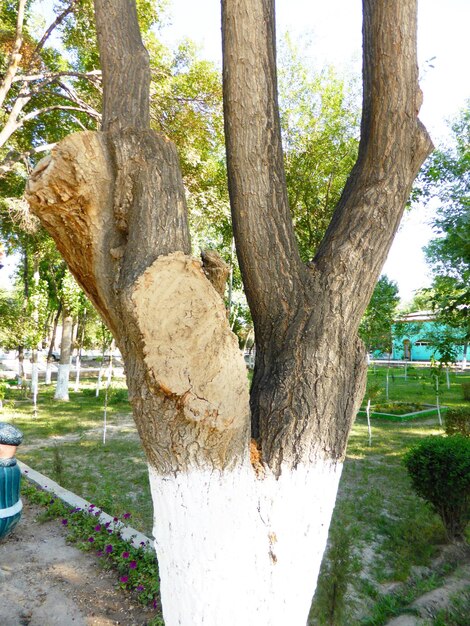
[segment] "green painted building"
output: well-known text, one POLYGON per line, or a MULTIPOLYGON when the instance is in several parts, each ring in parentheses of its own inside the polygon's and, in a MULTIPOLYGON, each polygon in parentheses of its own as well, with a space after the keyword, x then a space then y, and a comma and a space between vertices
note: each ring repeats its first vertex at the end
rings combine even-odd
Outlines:
MULTIPOLYGON (((392 328, 392 359, 397 360, 420 361, 430 361, 434 354, 435 357, 438 361, 441 356, 438 351, 435 355, 434 353, 433 339, 438 335, 442 337, 446 332, 450 334, 451 329, 435 321, 435 314, 430 311, 417 311, 403 316, 395 321, 392 328)), ((460 362, 466 359, 466 349, 463 343, 455 343, 456 357, 456 361, 460 362)), ((452 328, 452 334, 458 336, 458 331, 452 328)))

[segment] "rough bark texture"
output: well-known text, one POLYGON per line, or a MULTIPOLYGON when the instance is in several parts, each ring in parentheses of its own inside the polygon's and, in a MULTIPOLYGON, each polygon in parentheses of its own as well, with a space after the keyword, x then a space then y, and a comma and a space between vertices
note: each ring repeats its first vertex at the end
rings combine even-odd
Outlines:
POLYGON ((193 466, 231 467, 248 455, 249 423, 248 394, 245 368, 235 337, 229 330, 222 300, 202 271, 201 262, 189 256, 189 238, 187 234, 184 195, 175 149, 169 142, 148 131, 137 135, 125 132, 118 148, 123 152, 132 144, 134 149, 135 168, 127 158, 128 175, 113 175, 113 154, 118 140, 105 133, 80 132, 65 139, 38 166, 29 180, 27 194, 31 206, 51 233, 74 274, 112 330, 125 359, 129 394, 138 428, 150 462, 163 475, 193 466), (116 196, 126 200, 125 209, 116 214, 116 196), (145 160, 135 157, 141 150, 148 150, 145 160), (118 227, 126 219, 126 230, 118 227))
POLYGON ((310 583, 313 594, 349 431, 365 386, 366 358, 356 332, 397 227, 415 174, 432 145, 417 118, 421 98, 416 69, 416 0, 364 0, 364 113, 359 157, 317 256, 307 268, 300 260, 287 201, 277 105, 273 0, 223 0, 224 98, 230 193, 237 250, 256 331, 257 357, 250 403, 255 472, 249 463, 250 412, 245 367, 234 336, 230 332, 222 300, 224 269, 212 255, 204 254, 204 265, 191 257, 184 191, 176 151, 171 143, 148 129, 148 64, 138 31, 135 8, 128 0, 95 0, 105 91, 102 133, 79 133, 62 141, 37 167, 29 181, 27 195, 33 210, 55 239, 70 268, 112 330, 125 361, 130 400, 149 462, 156 513, 157 546, 162 565, 162 590, 167 624, 221 624, 227 615, 237 624, 306 624, 310 583), (237 577, 230 574, 236 559, 243 565, 237 577), (238 533, 239 522, 245 542, 230 541, 238 533), (258 578, 244 580, 252 567, 258 578))
POLYGON ((359 159, 351 175, 318 254, 308 268, 300 263, 286 200, 275 85, 273 0, 223 0, 224 96, 229 185, 237 251, 255 328, 257 349, 255 373, 251 394, 252 432, 261 447, 263 460, 273 468, 312 462, 316 457, 343 458, 350 428, 364 390, 366 371, 365 351, 357 337, 357 327, 369 299, 399 223, 414 177, 432 145, 417 117, 421 102, 416 59, 416 0, 389 2, 382 0, 364 0, 364 109, 359 159))

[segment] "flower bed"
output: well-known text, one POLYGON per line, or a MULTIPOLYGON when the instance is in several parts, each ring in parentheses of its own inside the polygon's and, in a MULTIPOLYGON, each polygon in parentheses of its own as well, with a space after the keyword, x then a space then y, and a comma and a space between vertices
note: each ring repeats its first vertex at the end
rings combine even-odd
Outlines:
MULTIPOLYGON (((404 403, 394 402, 392 403, 384 403, 377 405, 370 406, 370 417, 373 418, 385 419, 391 421, 405 421, 423 417, 438 417, 438 409, 436 405, 413 403, 404 403)), ((367 416, 366 408, 361 408, 358 413, 359 416, 367 416)), ((448 409, 446 407, 440 407, 441 414, 448 409)))

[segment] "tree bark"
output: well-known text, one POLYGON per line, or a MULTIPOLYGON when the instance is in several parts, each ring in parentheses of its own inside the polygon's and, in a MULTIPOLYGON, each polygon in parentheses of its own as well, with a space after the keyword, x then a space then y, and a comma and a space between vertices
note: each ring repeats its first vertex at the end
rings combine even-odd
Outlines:
POLYGON ((55 400, 65 401, 69 401, 69 389, 70 367, 72 348, 72 331, 73 321, 71 316, 64 308, 62 322, 62 335, 60 349, 60 359, 58 367, 58 371, 56 389, 54 397, 55 400))
POLYGON ((418 168, 431 149, 431 143, 417 116, 421 102, 416 59, 416 3, 412 0, 389 3, 379 0, 364 0, 364 80, 363 115, 359 156, 318 253, 308 267, 302 265, 295 247, 292 223, 286 203, 275 85, 273 0, 223 0, 224 98, 229 184, 235 236, 242 274, 255 327, 257 349, 255 373, 251 392, 252 432, 261 447, 263 460, 278 473, 284 463, 292 467, 321 458, 341 460, 344 455, 348 434, 364 390, 366 371, 365 351, 357 336, 357 328, 391 244, 418 168))
POLYGON ((166 625, 305 624, 326 540, 349 431, 365 387, 366 357, 356 331, 397 227, 414 177, 431 144, 417 119, 420 101, 416 67, 416 0, 364 0, 364 114, 359 157, 317 256, 308 267, 301 262, 295 241, 285 187, 276 90, 274 11, 272 0, 223 0, 224 100, 230 194, 237 251, 255 327, 257 350, 253 386, 249 400, 245 367, 221 300, 221 269, 206 256, 206 276, 200 262, 191 258, 184 192, 176 151, 169 141, 148 130, 148 61, 139 36, 135 7, 126 1, 95 0, 104 82, 103 133, 78 133, 61 142, 38 166, 29 180, 27 195, 32 208, 55 239, 70 268, 111 329, 125 360, 130 402, 148 460, 156 523, 154 528, 166 625))

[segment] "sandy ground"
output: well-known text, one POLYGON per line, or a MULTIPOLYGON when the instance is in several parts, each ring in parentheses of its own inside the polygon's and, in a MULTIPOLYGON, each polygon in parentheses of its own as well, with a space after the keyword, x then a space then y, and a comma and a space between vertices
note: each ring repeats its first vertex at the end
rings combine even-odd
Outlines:
POLYGON ((0 626, 109 626, 113 625, 146 626, 154 613, 141 606, 128 594, 116 587, 116 576, 101 569, 94 555, 82 552, 65 542, 65 531, 56 520, 39 522, 37 518, 42 509, 24 502, 23 516, 14 531, 0 542, 0 626))

